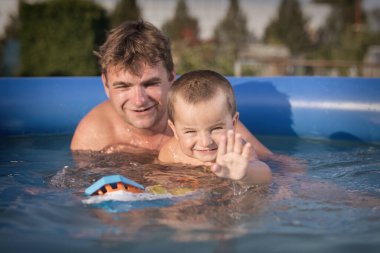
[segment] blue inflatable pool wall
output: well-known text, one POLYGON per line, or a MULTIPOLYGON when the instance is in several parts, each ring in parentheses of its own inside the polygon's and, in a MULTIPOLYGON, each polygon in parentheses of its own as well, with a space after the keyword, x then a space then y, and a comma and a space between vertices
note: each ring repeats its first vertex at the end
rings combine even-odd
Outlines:
MULTIPOLYGON (((355 140, 373 144, 380 144, 380 79, 374 78, 338 78, 316 77, 275 77, 271 78, 243 77, 229 77, 235 91, 241 120, 255 135, 275 135, 294 136, 302 138, 344 139, 355 140)), ((0 136, 36 135, 43 134, 72 134, 81 118, 92 108, 106 99, 100 77, 48 77, 44 78, 0 78, 0 136)))

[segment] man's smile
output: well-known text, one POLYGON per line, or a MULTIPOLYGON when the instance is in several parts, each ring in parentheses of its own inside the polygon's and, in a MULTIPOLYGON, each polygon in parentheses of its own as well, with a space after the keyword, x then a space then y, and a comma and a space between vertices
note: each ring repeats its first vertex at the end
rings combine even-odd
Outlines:
POLYGON ((128 109, 128 110, 138 113, 145 112, 150 110, 154 108, 157 104, 155 104, 142 108, 128 109))

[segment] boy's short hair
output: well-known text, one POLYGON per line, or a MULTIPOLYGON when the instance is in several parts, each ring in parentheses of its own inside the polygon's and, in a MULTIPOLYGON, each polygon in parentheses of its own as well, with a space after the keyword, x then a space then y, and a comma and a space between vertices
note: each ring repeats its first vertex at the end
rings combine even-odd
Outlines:
MULTIPOLYGON (((184 74, 175 81, 169 91, 168 98, 168 116, 170 120, 174 123, 174 112, 175 114, 174 103, 176 102, 176 98, 179 96, 187 102, 187 103, 194 104, 205 101, 214 97, 218 92, 222 92, 226 98, 226 102, 228 109, 232 116, 234 116, 236 112, 236 105, 235 96, 232 87, 230 83, 225 77, 218 73, 210 70, 198 70, 184 74)), ((206 110, 211 108, 205 108, 206 110)))
POLYGON ((102 45, 100 47, 98 52, 94 52, 98 59, 98 60, 102 74, 107 74, 107 69, 110 67, 120 67, 132 72, 134 74, 139 74, 142 68, 140 64, 147 64, 150 66, 154 66, 162 61, 168 73, 172 72, 174 70, 174 66, 171 51, 171 47, 169 39, 158 29, 150 23, 142 20, 138 21, 126 21, 115 28, 108 34, 106 42, 102 45))

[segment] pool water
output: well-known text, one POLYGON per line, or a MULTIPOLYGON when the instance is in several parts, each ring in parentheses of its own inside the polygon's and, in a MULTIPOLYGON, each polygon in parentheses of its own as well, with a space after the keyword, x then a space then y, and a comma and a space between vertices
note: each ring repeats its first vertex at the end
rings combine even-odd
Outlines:
POLYGON ((155 155, 123 154, 104 154, 97 152, 72 155, 69 149, 71 136, 3 137, 0 142, 0 252, 186 252, 380 252, 380 146, 354 142, 314 140, 306 140, 284 137, 260 137, 261 141, 274 151, 300 160, 298 164, 277 159, 267 161, 273 171, 273 184, 268 188, 245 187, 231 181, 217 178, 204 168, 165 166, 152 163, 155 155), (122 174, 147 187, 162 187, 167 191, 163 194, 128 195, 114 196, 104 202, 83 196, 83 190, 100 177, 111 174, 122 174))

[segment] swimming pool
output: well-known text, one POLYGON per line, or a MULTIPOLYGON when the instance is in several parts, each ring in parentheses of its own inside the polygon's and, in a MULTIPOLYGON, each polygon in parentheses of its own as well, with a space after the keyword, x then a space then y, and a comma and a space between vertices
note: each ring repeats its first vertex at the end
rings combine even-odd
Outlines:
POLYGON ((302 171, 281 162, 269 161, 274 173, 274 184, 267 189, 244 189, 228 181, 216 178, 202 168, 172 168, 151 164, 152 155, 86 153, 73 157, 69 149, 71 134, 77 120, 94 104, 104 99, 97 78, 51 78, 24 80, 16 93, 12 83, 20 80, 0 80, 1 111, 0 140, 0 248, 1 252, 15 251, 52 252, 228 252, 378 252, 380 248, 380 178, 379 114, 380 86, 378 79, 348 79, 346 89, 341 89, 345 79, 333 79, 327 89, 326 79, 254 79, 233 79, 243 121, 259 135, 260 140, 275 152, 298 158, 306 163, 306 170, 302 171), (187 182, 197 181, 200 186, 188 194, 158 199, 127 199, 123 201, 92 204, 84 201, 83 190, 94 179, 112 172, 124 174, 145 185, 162 185, 173 189, 186 187, 187 182), (95 93, 75 91, 79 83, 87 83, 95 93), (255 90, 247 89, 247 82, 254 82, 255 90), (77 94, 70 98, 63 96, 71 91, 77 94), (257 99, 253 101, 247 94, 254 92, 257 99), (308 85, 314 82, 314 88, 308 85))

